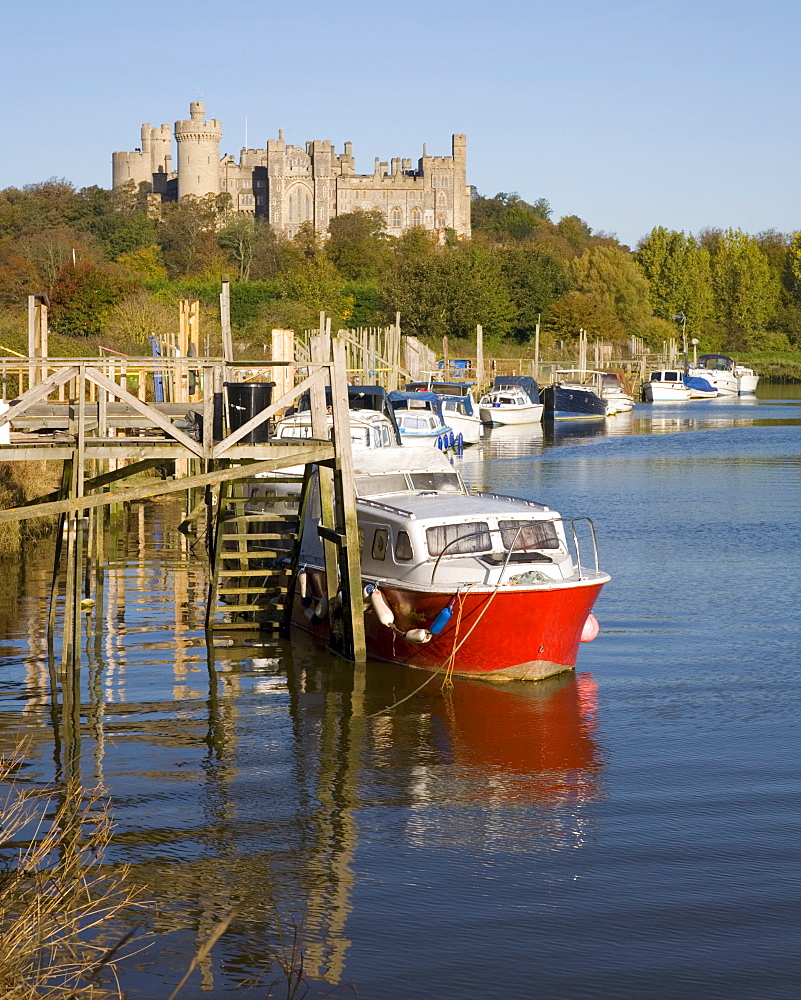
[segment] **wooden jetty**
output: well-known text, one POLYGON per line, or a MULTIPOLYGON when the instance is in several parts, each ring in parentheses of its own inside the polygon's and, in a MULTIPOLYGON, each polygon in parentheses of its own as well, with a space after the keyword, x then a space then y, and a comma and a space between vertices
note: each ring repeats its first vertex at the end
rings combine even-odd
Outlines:
MULTIPOLYGON (((309 338, 309 361, 292 363, 293 378, 272 378, 287 362, 227 361, 205 358, 129 358, 123 363, 106 359, 23 358, 17 374, 3 369, 4 383, 16 377, 22 389, 0 416, 0 461, 60 461, 63 471, 60 489, 0 513, 0 523, 47 515, 59 516, 54 584, 66 570, 63 665, 80 660, 77 625, 87 563, 103 532, 97 516, 112 505, 185 492, 187 503, 186 531, 198 523, 204 524, 209 572, 206 629, 288 629, 297 570, 296 559, 312 464, 319 468, 321 519, 319 530, 324 541, 334 652, 350 660, 363 663, 365 654, 359 547, 348 414, 346 343, 320 335, 309 338), (301 465, 307 470, 294 516, 250 513, 247 484, 265 474, 280 478, 281 469, 301 465), (311 402, 312 438, 290 444, 272 439, 269 423, 308 391, 311 402), (278 382, 287 388, 257 412, 233 416, 234 398, 261 388, 270 393, 278 382), (170 403, 154 403, 154 378, 169 378, 178 389, 170 403), (327 390, 333 419, 332 439, 327 430, 327 390)), ((55 599, 51 603, 51 626, 55 617, 55 599)))

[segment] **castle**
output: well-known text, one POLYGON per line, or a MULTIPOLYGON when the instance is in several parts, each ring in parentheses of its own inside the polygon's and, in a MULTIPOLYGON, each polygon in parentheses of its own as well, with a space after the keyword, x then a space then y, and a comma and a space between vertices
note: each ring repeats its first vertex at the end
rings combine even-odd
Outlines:
POLYGON ((174 131, 177 147, 177 168, 173 173, 170 125, 141 126, 141 147, 135 151, 112 153, 113 188, 130 181, 151 185, 153 193, 166 202, 189 195, 230 194, 234 210, 266 219, 276 230, 292 237, 302 223, 310 222, 318 232, 326 232, 331 219, 345 213, 378 209, 383 213, 388 233, 399 236, 406 228, 419 227, 440 232, 451 229, 461 236, 470 236, 470 190, 466 183, 466 136, 457 133, 452 136, 452 156, 427 156, 425 147, 415 169, 410 159, 393 158, 390 165, 375 158, 374 174, 356 174, 351 142, 344 143, 344 152, 338 155, 330 141, 314 140, 302 147, 287 144, 280 129, 277 139, 268 140, 266 149, 241 149, 239 163, 230 155, 219 156, 222 125, 217 119, 206 119, 204 102, 190 103, 190 120, 176 121, 174 131))

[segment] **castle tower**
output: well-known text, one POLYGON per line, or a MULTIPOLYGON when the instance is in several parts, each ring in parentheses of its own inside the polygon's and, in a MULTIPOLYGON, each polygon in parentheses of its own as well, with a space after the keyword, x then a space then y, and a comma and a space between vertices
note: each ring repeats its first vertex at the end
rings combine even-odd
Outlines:
POLYGON ((190 120, 179 121, 175 122, 175 137, 177 142, 178 194, 179 199, 187 195, 204 196, 210 193, 216 195, 220 190, 220 164, 219 145, 222 134, 221 123, 215 119, 205 120, 205 106, 203 102, 190 102, 190 120))
POLYGON ((453 185, 453 228, 461 235, 471 237, 471 204, 470 189, 467 184, 466 167, 466 134, 453 134, 452 139, 452 152, 454 168, 453 185))
POLYGON ((155 173, 170 173, 171 167, 170 145, 171 141, 170 126, 164 124, 159 127, 153 127, 148 123, 141 125, 141 148, 131 152, 113 152, 112 157, 112 184, 115 188, 131 180, 138 186, 141 182, 151 184, 155 173))

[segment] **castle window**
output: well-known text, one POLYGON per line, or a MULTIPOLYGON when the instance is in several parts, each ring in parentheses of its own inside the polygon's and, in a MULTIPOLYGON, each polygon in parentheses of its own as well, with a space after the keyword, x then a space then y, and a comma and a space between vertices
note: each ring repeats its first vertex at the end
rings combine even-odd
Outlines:
POLYGON ((305 205, 306 213, 305 217, 306 221, 311 221, 311 198, 307 195, 305 199, 305 205))
POLYGON ((412 213, 411 220, 412 227, 420 227, 422 224, 422 213, 419 208, 415 208, 412 213))
POLYGON ((391 215, 391 226, 394 228, 400 228, 402 224, 402 217, 401 212, 399 208, 393 208, 391 215))
POLYGON ((446 219, 442 216, 437 218, 437 222, 436 224, 438 229, 443 229, 447 227, 447 223, 446 219))

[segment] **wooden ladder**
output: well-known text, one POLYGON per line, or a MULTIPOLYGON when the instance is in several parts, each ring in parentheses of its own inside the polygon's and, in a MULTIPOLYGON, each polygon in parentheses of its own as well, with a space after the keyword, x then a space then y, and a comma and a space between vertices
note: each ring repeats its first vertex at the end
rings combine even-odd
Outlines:
POLYGON ((221 483, 211 558, 212 570, 208 594, 206 629, 236 629, 286 631, 289 623, 293 590, 293 568, 297 564, 302 522, 300 515, 309 477, 270 477, 237 480, 221 483), (287 493, 287 484, 298 484, 298 494, 287 493), (278 503, 285 509, 275 510, 278 503))

